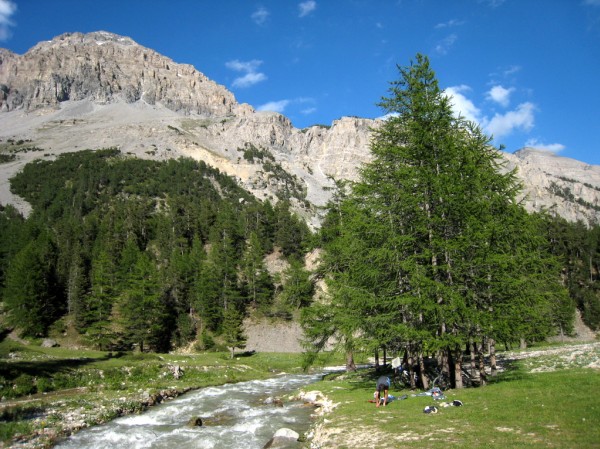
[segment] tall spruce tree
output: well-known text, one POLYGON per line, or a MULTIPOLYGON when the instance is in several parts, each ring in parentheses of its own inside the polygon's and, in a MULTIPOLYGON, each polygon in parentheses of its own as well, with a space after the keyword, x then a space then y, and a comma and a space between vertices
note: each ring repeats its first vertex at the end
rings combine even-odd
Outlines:
POLYGON ((48 239, 46 234, 42 233, 38 238, 28 243, 14 257, 7 269, 3 299, 7 312, 7 323, 18 330, 22 336, 44 336, 50 325, 57 317, 61 311, 57 303, 52 246, 48 239))

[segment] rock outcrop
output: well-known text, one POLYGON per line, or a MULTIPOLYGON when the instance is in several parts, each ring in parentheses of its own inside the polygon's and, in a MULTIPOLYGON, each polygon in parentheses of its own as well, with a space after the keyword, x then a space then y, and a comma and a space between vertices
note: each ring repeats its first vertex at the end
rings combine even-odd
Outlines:
MULTIPOLYGON (((71 33, 38 44, 22 56, 0 49, 0 152, 19 151, 14 142, 22 141, 45 151, 38 153, 19 152, 14 162, 0 164, 0 204, 13 203, 27 214, 29 206, 11 193, 8 179, 28 162, 37 158, 51 158, 61 153, 89 148, 115 147, 138 157, 162 159, 184 156, 202 160, 237 179, 239 183, 261 199, 289 199, 303 217, 315 227, 319 226, 322 208, 331 196, 332 178, 356 179, 360 164, 370 159, 369 146, 372 128, 378 126, 378 121, 344 116, 330 125, 296 129, 284 115, 271 112, 258 112, 246 104, 239 104, 226 88, 215 83, 191 66, 176 63, 152 50, 139 45, 129 38, 103 32, 86 34, 71 33)), ((524 149, 513 154, 503 153, 508 169, 515 169, 524 186, 524 204, 531 212, 545 209, 571 220, 600 223, 600 167, 530 149, 524 149)))
POLYGON ((129 38, 103 32, 95 32, 90 34, 72 33, 64 34, 48 42, 41 42, 21 57, 3 49, 0 54, 0 107, 4 112, 22 108, 27 111, 40 108, 55 107, 61 102, 91 99, 98 103, 108 103, 118 99, 131 103, 141 100, 152 105, 158 103, 174 111, 210 115, 224 115, 232 112, 237 104, 233 95, 222 86, 217 85, 190 65, 178 64, 154 51, 139 45, 129 38))

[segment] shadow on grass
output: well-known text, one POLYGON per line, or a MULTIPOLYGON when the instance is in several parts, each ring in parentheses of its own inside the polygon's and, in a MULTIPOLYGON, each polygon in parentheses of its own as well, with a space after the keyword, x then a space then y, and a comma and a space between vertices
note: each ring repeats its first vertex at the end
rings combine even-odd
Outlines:
POLYGON ((19 361, 8 363, 2 363, 0 366, 0 375, 7 380, 13 380, 23 374, 35 377, 52 377, 54 374, 66 372, 93 363, 110 359, 110 354, 100 358, 61 359, 39 361, 19 361))
POLYGON ((361 368, 354 372, 331 373, 325 376, 324 380, 329 380, 333 381, 338 380, 343 380, 348 383, 350 390, 375 390, 378 378, 382 376, 387 376, 391 378, 393 371, 386 371, 381 369, 377 370, 376 368, 361 368))

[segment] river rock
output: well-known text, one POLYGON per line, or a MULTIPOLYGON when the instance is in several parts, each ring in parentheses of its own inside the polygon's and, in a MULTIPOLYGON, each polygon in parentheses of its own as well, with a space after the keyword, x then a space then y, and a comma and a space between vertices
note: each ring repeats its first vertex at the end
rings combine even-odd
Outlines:
POLYGON ((188 427, 199 427, 203 425, 203 421, 202 418, 198 417, 192 417, 188 422, 188 427))
POLYGON ((265 399, 264 404, 271 405, 273 405, 277 407, 283 407, 283 402, 280 398, 274 397, 269 397, 265 399))
POLYGON ((263 449, 271 449, 284 448, 288 447, 290 443, 298 440, 300 436, 299 434, 291 429, 287 428, 281 428, 275 432, 274 436, 263 446, 263 449))

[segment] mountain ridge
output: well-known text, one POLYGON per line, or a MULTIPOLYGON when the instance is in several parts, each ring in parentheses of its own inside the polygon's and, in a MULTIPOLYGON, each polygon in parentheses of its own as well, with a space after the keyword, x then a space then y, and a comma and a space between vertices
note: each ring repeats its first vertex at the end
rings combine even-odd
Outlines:
MULTIPOLYGON (((378 124, 377 120, 344 116, 328 126, 317 125, 302 129, 295 128, 287 117, 277 113, 255 111, 249 104, 239 104, 231 92, 208 78, 189 64, 180 64, 123 36, 101 31, 92 33, 66 33, 51 40, 39 43, 23 55, 0 49, 0 151, 11 151, 8 141, 24 141, 43 149, 45 153, 19 153, 15 162, 0 164, 0 203, 12 202, 26 212, 28 206, 10 193, 7 179, 29 161, 41 157, 51 158, 63 152, 89 148, 116 147, 137 157, 160 159, 183 156, 200 159, 236 178, 238 182, 260 199, 289 199, 297 211, 314 227, 318 227, 323 207, 331 196, 332 178, 356 179, 359 165, 369 160, 370 130, 378 124)), ((571 221, 581 220, 589 224, 600 222, 600 167, 531 149, 523 149, 512 154, 502 153, 507 169, 515 168, 524 185, 523 200, 528 210, 550 210, 571 221)))

